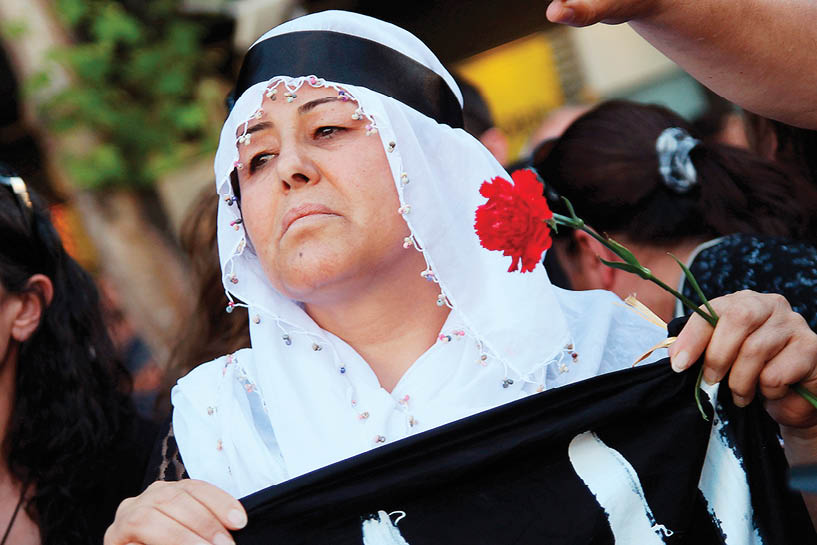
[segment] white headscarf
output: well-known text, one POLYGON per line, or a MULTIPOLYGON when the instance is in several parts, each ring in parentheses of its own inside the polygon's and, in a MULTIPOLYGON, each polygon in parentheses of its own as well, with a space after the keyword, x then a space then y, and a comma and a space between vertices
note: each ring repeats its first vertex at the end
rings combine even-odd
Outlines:
MULTIPOLYGON (((484 180, 508 175, 487 150, 465 131, 444 125, 393 98, 343 81, 324 81, 319 74, 283 74, 249 87, 239 98, 224 125, 214 167, 219 195, 218 238, 226 294, 247 303, 252 347, 198 367, 173 388, 174 432, 189 476, 210 481, 238 497, 398 439, 543 390, 631 365, 639 354, 665 336, 665 332, 632 313, 610 292, 568 292, 552 287, 542 266, 531 274, 507 273, 508 258, 481 248, 473 227, 476 207, 484 202, 477 189, 484 180), (271 288, 249 243, 231 190, 230 175, 237 162, 243 131, 273 88, 279 99, 305 85, 336 88, 351 96, 372 125, 371 138, 381 139, 401 203, 401 212, 412 234, 405 251, 422 251, 428 267, 420 272, 440 286, 441 302, 453 308, 437 342, 412 365, 391 393, 381 388, 372 370, 348 344, 317 326, 297 302, 289 300, 271 288)), ((461 103, 461 95, 453 79, 425 45, 405 30, 372 18, 352 13, 329 11, 302 17, 274 28, 255 43, 296 31, 323 30, 366 38, 403 53, 439 75, 461 103)))

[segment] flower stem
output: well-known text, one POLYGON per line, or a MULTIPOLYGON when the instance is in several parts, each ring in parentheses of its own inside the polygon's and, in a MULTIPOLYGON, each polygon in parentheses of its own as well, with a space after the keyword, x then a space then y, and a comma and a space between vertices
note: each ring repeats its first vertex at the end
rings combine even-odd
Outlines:
MULTIPOLYGON (((624 262, 611 262, 601 259, 606 265, 628 271, 654 283, 681 301, 687 308, 703 317, 713 328, 717 325, 718 317, 688 267, 675 257, 670 254, 682 269, 690 284, 709 312, 706 312, 687 297, 669 286, 652 274, 650 270, 640 264, 635 257, 629 250, 606 235, 601 235, 586 225, 584 221, 576 215, 571 203, 567 199, 563 198, 569 212, 569 216, 554 213, 549 223, 554 227, 560 225, 584 231, 618 256, 624 262)), ((817 408, 817 396, 808 391, 800 384, 796 384, 791 387, 802 397, 808 401, 813 407, 817 408)), ((708 420, 700 399, 700 387, 703 371, 702 365, 695 384, 695 402, 704 419, 708 420)))

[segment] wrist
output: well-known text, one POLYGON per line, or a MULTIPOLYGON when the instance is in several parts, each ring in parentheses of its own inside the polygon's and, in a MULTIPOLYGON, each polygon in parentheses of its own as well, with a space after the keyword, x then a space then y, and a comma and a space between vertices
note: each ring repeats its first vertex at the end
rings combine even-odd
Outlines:
POLYGON ((790 465, 812 464, 817 462, 817 426, 805 427, 791 427, 780 425, 780 433, 783 440, 784 448, 790 465))

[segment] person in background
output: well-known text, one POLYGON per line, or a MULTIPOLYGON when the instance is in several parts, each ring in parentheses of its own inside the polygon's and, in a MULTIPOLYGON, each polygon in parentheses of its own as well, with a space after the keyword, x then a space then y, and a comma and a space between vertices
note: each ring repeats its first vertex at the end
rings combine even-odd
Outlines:
POLYGON ((533 150, 537 149, 543 142, 554 140, 562 135, 567 128, 579 117, 593 107, 590 105, 564 105, 550 111, 530 136, 526 145, 527 152, 524 155, 529 157, 533 150))
POLYGON ((231 314, 224 311, 228 302, 225 296, 218 256, 217 225, 218 199, 210 187, 204 189, 194 201, 182 225, 180 233, 180 243, 188 257, 197 294, 197 303, 194 311, 184 323, 166 368, 163 383, 159 390, 155 411, 157 419, 164 420, 170 412, 170 390, 177 381, 199 364, 213 359, 225 353, 231 353, 250 346, 248 314, 246 308, 236 308, 231 314))
POLYGON ((694 2, 680 2, 669 0, 553 0, 546 8, 549 21, 576 26, 586 26, 598 23, 617 24, 627 22, 644 38, 706 86, 754 115, 749 124, 754 130, 749 138, 766 144, 771 154, 783 163, 795 166, 817 187, 817 99, 813 90, 817 87, 817 57, 813 53, 817 32, 813 24, 817 17, 817 3, 809 0, 753 0, 750 4, 742 0, 701 0, 694 2))
POLYGON ((124 365, 131 377, 133 386, 131 396, 135 406, 140 415, 147 418, 152 418, 159 387, 164 373, 155 360, 148 345, 135 330, 122 308, 121 297, 114 284, 107 278, 103 277, 98 281, 104 318, 119 359, 124 365))
POLYGON ((155 432, 154 426, 138 418, 131 403, 129 377, 117 358, 100 310, 99 297, 92 279, 66 252, 38 197, 28 191, 23 180, 3 168, 0 172, 0 358, 0 442, 2 449, 0 468, 0 543, 6 545, 99 544, 107 525, 113 520, 117 503, 140 490, 155 432))
MULTIPOLYGON (((577 213, 590 225, 628 246, 644 266, 697 302, 692 286, 685 282, 681 270, 667 252, 688 264, 708 299, 744 289, 784 294, 794 309, 802 314, 812 328, 817 328, 817 302, 812 293, 817 281, 817 225, 813 212, 817 207, 817 189, 788 171, 745 150, 714 142, 704 143, 687 121, 664 107, 609 100, 578 119, 554 144, 534 156, 534 166, 546 184, 546 193, 555 211, 566 212, 560 197, 569 198, 577 213)), ((564 231, 557 238, 554 246, 576 289, 608 289, 623 297, 633 294, 666 321, 685 312, 669 293, 636 276, 605 266, 597 258, 615 259, 609 251, 583 231, 564 231)))
POLYGON ((460 88, 463 98, 463 121, 465 130, 480 141, 494 156, 500 164, 506 165, 508 160, 508 139, 503 130, 496 126, 490 107, 476 86, 460 76, 453 76, 460 88))

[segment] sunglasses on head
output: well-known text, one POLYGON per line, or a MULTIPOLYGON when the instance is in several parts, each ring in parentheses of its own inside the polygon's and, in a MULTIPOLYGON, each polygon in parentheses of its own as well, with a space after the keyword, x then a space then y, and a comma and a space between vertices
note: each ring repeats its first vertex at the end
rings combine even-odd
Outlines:
POLYGON ((8 176, 0 175, 0 186, 8 187, 14 196, 17 203, 26 221, 30 224, 33 218, 33 208, 29 193, 26 185, 22 178, 15 176, 8 176))

